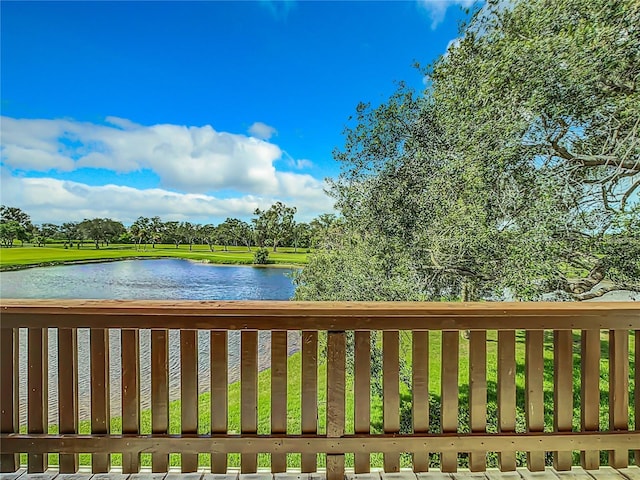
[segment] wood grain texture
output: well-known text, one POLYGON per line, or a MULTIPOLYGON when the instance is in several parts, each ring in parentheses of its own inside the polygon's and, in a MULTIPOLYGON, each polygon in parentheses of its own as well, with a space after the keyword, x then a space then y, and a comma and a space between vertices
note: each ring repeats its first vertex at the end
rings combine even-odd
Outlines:
MULTIPOLYGON (((370 396, 371 348, 371 336, 369 331, 356 331, 354 334, 354 429, 355 433, 366 434, 370 433, 370 396)), ((356 454, 354 458, 354 470, 357 474, 370 472, 370 456, 367 454, 356 454)))
MULTIPOLYGON (((459 360, 459 335, 458 331, 442 331, 441 376, 442 381, 441 404, 441 410, 442 432, 446 434, 449 433, 456 433, 458 428, 458 413, 459 384, 458 380, 459 368, 458 364, 459 360)), ((457 472, 457 452, 443 452, 441 456, 441 470, 444 472, 457 472)))
MULTIPOLYGON (((573 331, 554 331, 554 432, 572 432, 573 408, 573 331)), ((572 464, 572 451, 554 451, 554 469, 561 471, 570 471, 572 464)))
MULTIPOLYGON (((613 431, 625 431, 629 429, 629 336, 627 330, 610 330, 609 335, 609 429, 613 431)), ((629 454, 628 450, 614 450, 609 452, 609 465, 615 468, 627 468, 629 454)))
POLYGON ((210 451, 214 453, 307 453, 324 452, 335 455, 351 452, 361 453, 414 451, 424 449, 431 451, 456 452, 477 450, 480 445, 488 451, 500 451, 506 446, 521 451, 549 451, 565 449, 578 450, 600 448, 604 450, 636 448, 640 441, 640 432, 628 431, 624 432, 601 432, 490 434, 450 434, 444 442, 441 434, 421 434, 391 435, 381 434, 368 436, 356 435, 344 435, 340 437, 287 435, 204 435, 184 437, 173 435, 146 435, 134 436, 112 435, 96 436, 82 435, 6 434, 0 434, 0 440, 4 454, 28 451, 35 453, 54 451, 63 453, 124 452, 145 451, 195 453, 199 451, 210 451))
MULTIPOLYGON (((94 328, 90 330, 91 372, 91 430, 92 434, 109 434, 110 418, 110 412, 109 403, 110 399, 109 390, 109 339, 108 330, 101 328, 94 328)), ((92 468, 92 473, 107 473, 110 468, 110 456, 107 452, 98 454, 93 454, 91 462, 92 468)))
MULTIPOLYGON (((210 361, 211 389, 211 432, 214 434, 227 434, 228 428, 228 341, 227 332, 213 331, 210 334, 210 345, 211 357, 210 361)), ((221 454, 212 453, 211 458, 212 462, 211 471, 215 474, 225 474, 227 470, 227 455, 223 453, 221 454)))
MULTIPOLYGON (((345 389, 346 367, 346 336, 344 331, 329 331, 327 336, 327 416, 326 421, 328 438, 333 439, 342 437, 345 432, 345 389)), ((343 480, 345 462, 343 454, 336 455, 327 452, 327 480, 343 480)))
MULTIPOLYGON (((286 434, 287 430, 287 331, 275 331, 271 333, 271 432, 277 434, 286 434)), ((271 473, 281 473, 286 471, 287 461, 285 453, 271 454, 271 473)))
MULTIPOLYGON (((583 330, 581 334, 581 428, 582 432, 599 431, 599 400, 600 392, 599 388, 600 370, 600 330, 583 330)), ((599 449, 594 449, 581 452, 581 463, 583 469, 590 470, 599 468, 599 449)))
MULTIPOLYGON (((318 331, 302 331, 302 364, 301 368, 302 382, 302 398, 301 425, 303 434, 317 434, 318 412, 318 385, 318 331)), ((317 455, 314 453, 303 453, 301 457, 301 472, 306 473, 315 472, 317 468, 317 455)))
MULTIPOLYGON (((241 433, 257 434, 257 429, 258 368, 258 352, 257 347, 258 331, 243 331, 241 335, 241 433)), ((241 454, 241 473, 255 473, 257 470, 257 454, 241 454)))
MULTIPOLYGON (((184 434, 198 434, 198 377, 197 373, 198 365, 198 350, 197 331, 193 330, 180 330, 180 337, 181 390, 181 432, 184 434)), ((183 454, 181 458, 181 469, 182 473, 187 473, 196 472, 198 468, 198 454, 183 454)))
MULTIPOLYGON (((500 330, 498 333, 498 363, 497 367, 498 391, 498 429, 500 433, 511 433, 515 432, 516 417, 516 393, 515 374, 516 370, 515 349, 515 330, 500 330)), ((499 459, 499 467, 502 472, 511 471, 515 471, 516 463, 515 451, 512 448, 498 451, 499 459)))
MULTIPOLYGON (((130 329, 121 330, 121 346, 122 390, 122 430, 123 434, 128 434, 135 435, 140 433, 140 368, 139 335, 138 330, 130 329)), ((138 473, 140 470, 140 456, 137 454, 123 454, 122 461, 122 470, 124 474, 138 473)))
MULTIPOLYGON (((77 393, 78 364, 77 349, 77 331, 73 329, 58 329, 58 396, 59 430, 60 434, 71 434, 78 433, 78 404, 77 393)), ((65 474, 78 472, 78 455, 59 455, 59 472, 65 474)))
POLYGON ((102 300, 23 300, 1 299, 0 310, 4 328, 31 327, 170 328, 183 328, 221 330, 263 329, 268 330, 437 330, 449 329, 468 330, 498 330, 507 325, 513 329, 640 329, 640 305, 633 302, 490 302, 470 303, 450 302, 333 302, 247 301, 171 301, 131 300, 124 301, 102 300), (104 318, 108 314, 108 323, 104 318))
MULTIPOLYGON (((399 382, 399 331, 383 331, 383 427, 384 433, 388 434, 399 433, 400 429, 400 411, 399 382)), ((400 467, 400 459, 398 454, 384 452, 384 472, 398 472, 400 467)))
MULTIPOLYGON (((168 376, 168 331, 163 329, 153 329, 151 332, 151 398, 152 434, 167 434, 169 426, 169 399, 168 376)), ((169 458, 167 454, 153 452, 152 457, 152 472, 166 472, 168 467, 169 458)))
MULTIPOLYGON (((487 424, 487 376, 486 331, 471 331, 469 339, 469 394, 470 428, 472 433, 485 433, 487 424)), ((469 453, 469 469, 473 472, 485 471, 486 467, 486 451, 480 450, 469 453)))
MULTIPOLYGON (((7 434, 18 432, 18 425, 17 418, 18 405, 15 400, 18 383, 14 381, 15 375, 18 370, 18 364, 14 365, 14 345, 17 349, 17 330, 6 328, 0 328, 0 385, 2 385, 0 392, 0 432, 7 434)), ((19 459, 16 454, 0 454, 0 472, 5 473, 13 472, 17 470, 19 466, 19 459)))
MULTIPOLYGON (((528 330, 525 335, 525 397, 526 409, 525 416, 527 427, 527 432, 544 432, 544 398, 543 381, 544 367, 543 350, 544 332, 541 330, 528 330)), ((529 470, 533 472, 541 472, 545 470, 545 463, 544 452, 527 452, 527 465, 529 470)))
MULTIPOLYGON (((28 330, 28 393, 27 397, 28 405, 27 432, 31 434, 39 434, 48 432, 48 370, 47 366, 48 352, 48 329, 33 328, 28 330)), ((31 450, 27 449, 28 457, 27 473, 42 473, 48 468, 48 458, 46 454, 38 453, 31 453, 31 450)))
MULTIPOLYGON (((429 332, 421 331, 414 331, 412 334, 412 396, 413 430, 416 433, 427 433, 429 430, 429 332)), ((413 468, 414 472, 427 472, 429 468, 429 452, 425 451, 417 451, 413 453, 413 468)))

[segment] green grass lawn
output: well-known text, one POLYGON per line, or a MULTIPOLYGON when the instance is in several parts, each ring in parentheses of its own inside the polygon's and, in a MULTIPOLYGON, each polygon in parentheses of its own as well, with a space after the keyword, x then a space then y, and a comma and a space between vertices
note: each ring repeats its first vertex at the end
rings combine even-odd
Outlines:
MULTIPOLYGON (((176 249, 174 245, 157 245, 154 249, 150 245, 146 248, 136 249, 134 245, 124 245, 114 244, 97 249, 91 244, 86 244, 81 249, 74 248, 65 249, 62 245, 50 245, 46 247, 20 246, 0 249, 0 269, 10 269, 19 266, 33 266, 81 261, 92 261, 147 257, 149 258, 166 257, 182 258, 208 262, 216 264, 252 264, 255 247, 249 252, 246 247, 228 247, 227 251, 218 246, 212 253, 207 245, 194 245, 190 251, 189 245, 181 245, 176 249)), ((269 258, 275 265, 302 265, 307 263, 307 257, 306 250, 300 249, 295 254, 293 248, 280 247, 277 252, 270 251, 269 258)))
MULTIPOLYGON (((297 353, 288 358, 288 433, 298 435, 301 431, 301 354, 297 353)), ((440 425, 440 378, 441 332, 430 332, 430 430, 438 433, 440 425)), ((497 395, 496 391, 497 335, 495 331, 490 331, 487 340, 487 370, 488 398, 487 431, 497 433, 497 395)), ((468 341, 460 338, 459 387, 459 420, 461 432, 468 432, 469 390, 468 341)), ((553 332, 545 332, 544 375, 545 431, 553 431, 553 332)), ((518 331, 516 336, 517 432, 525 432, 525 388, 524 371, 525 337, 524 332, 518 331)), ((270 369, 259 373, 258 424, 258 434, 270 433, 270 369)), ((603 332, 601 343, 602 353, 600 383, 601 392, 600 421, 602 431, 608 429, 608 336, 603 332)), ((574 340, 574 431, 580 430, 580 394, 579 390, 580 368, 579 333, 575 332, 574 340)), ((240 383, 229 384, 229 433, 240 433, 240 383)), ((319 433, 325 433, 326 397, 326 365, 322 360, 319 365, 318 388, 318 407, 319 433)), ((199 397, 199 433, 205 434, 210 431, 210 395, 206 393, 199 397)), ((400 338, 403 359, 400 377, 410 377, 411 357, 411 335, 403 331, 400 338)), ((352 375, 348 373, 346 391, 346 433, 354 433, 353 416, 354 412, 352 375)), ((411 423, 411 397, 408 385, 400 383, 402 425, 405 430, 411 423)), ((380 397, 373 397, 371 403, 371 433, 382 433, 382 403, 380 397)), ((180 433, 180 401, 170 403, 170 433, 180 433)), ((633 405, 634 377, 634 338, 630 335, 630 405, 633 405)), ((151 434, 151 417, 148 409, 142 413, 141 434, 151 434)), ((300 454, 288 454, 288 467, 300 467, 300 454)), ((121 433, 121 418, 112 418, 111 423, 111 433, 121 433)), ((371 454, 372 467, 382 467, 382 454, 371 454)), ((259 455, 259 467, 269 467, 269 454, 259 455)), ((232 455, 228 457, 229 467, 239 467, 239 455, 232 455)), ((488 466, 497 466, 497 454, 489 452, 488 466)), ((404 453, 400 461, 403 467, 410 466, 410 456, 404 453)), ((89 422, 83 422, 80 426, 80 433, 90 433, 89 422)), ((180 455, 171 455, 171 465, 180 465, 180 455)), ((635 428, 634 410, 630 407, 630 429, 635 428)), ((200 465, 209 465, 209 455, 201 454, 200 465)), ((523 465, 526 458, 525 452, 518 452, 518 464, 523 465)), ((81 455, 82 464, 90 464, 90 455, 81 455)), ((433 466, 438 466, 438 456, 432 453, 431 462, 433 466)), ((346 455, 347 466, 353 466, 353 455, 346 455)), ((150 455, 142 455, 143 464, 150 465, 150 455)), ((115 465, 120 464, 120 455, 115 454, 112 459, 115 465)), ((50 455, 50 464, 57 464, 57 455, 50 455)), ((466 464, 466 454, 461 454, 460 459, 462 466, 466 464)), ((602 465, 607 463, 606 452, 601 455, 602 465)), ((319 455, 319 465, 324 466, 324 455, 319 455)), ((579 455, 574 451, 574 464, 579 462, 579 455)), ((56 433, 56 426, 51 426, 50 433, 56 433)), ((553 458, 548 454, 548 463, 553 458)), ((323 344, 323 333, 319 342, 323 344)))

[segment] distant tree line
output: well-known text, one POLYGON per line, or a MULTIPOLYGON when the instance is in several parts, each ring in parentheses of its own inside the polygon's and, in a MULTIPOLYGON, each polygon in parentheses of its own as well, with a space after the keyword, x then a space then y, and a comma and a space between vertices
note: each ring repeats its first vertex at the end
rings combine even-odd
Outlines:
POLYGON ((159 216, 149 217, 140 216, 129 228, 119 221, 108 218, 96 218, 75 222, 33 224, 28 214, 19 208, 4 205, 0 206, 0 244, 4 247, 13 247, 16 241, 23 243, 28 242, 42 247, 52 243, 63 243, 66 248, 80 248, 86 243, 92 243, 96 249, 114 243, 134 244, 136 249, 155 248, 157 244, 171 244, 178 248, 183 244, 192 249, 194 244, 207 245, 212 252, 216 246, 227 252, 229 246, 241 246, 252 252, 252 247, 271 248, 275 253, 280 246, 293 247, 295 251, 317 247, 328 231, 338 220, 334 214, 322 214, 308 223, 295 221, 296 208, 288 206, 281 202, 277 202, 265 210, 255 209, 253 218, 248 222, 235 218, 229 218, 218 224, 199 224, 186 221, 163 221, 159 216))

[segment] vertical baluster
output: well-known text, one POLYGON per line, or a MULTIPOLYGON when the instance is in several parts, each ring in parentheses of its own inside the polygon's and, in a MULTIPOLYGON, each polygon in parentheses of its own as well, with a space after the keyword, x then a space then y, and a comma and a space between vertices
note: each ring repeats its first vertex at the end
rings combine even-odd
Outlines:
MULTIPOLYGON (((414 331, 412 335, 412 391, 413 429, 414 433, 429 433, 429 331, 414 331)), ((427 472, 429 465, 429 452, 425 451, 413 452, 413 468, 414 472, 427 472)))
MULTIPOLYGON (((469 379, 470 387, 469 391, 470 427, 472 433, 486 433, 487 404, 486 351, 486 331, 471 331, 469 341, 469 379)), ((478 451, 470 452, 469 461, 469 469, 474 472, 486 470, 486 451, 478 451)))
MULTIPOLYGON (((609 334, 609 425, 610 431, 626 431, 629 427, 629 400, 628 396, 629 386, 629 347, 628 332, 624 330, 611 330, 609 334)), ((609 465, 615 468, 626 468, 628 464, 628 449, 622 449, 609 451, 609 465)))
MULTIPOLYGON (((152 434, 167 434, 169 426, 169 401, 168 378, 168 331, 161 329, 153 329, 151 332, 151 361, 152 429, 152 434)), ((160 453, 152 453, 152 470, 154 473, 159 472, 166 472, 168 467, 169 455, 160 453)))
MULTIPOLYGON (((0 328, 0 384, 2 388, 0 392, 0 433, 18 433, 18 404, 15 400, 18 384, 16 381, 16 373, 18 369, 18 363, 14 361, 14 350, 18 345, 18 329, 0 328)), ((17 471, 19 464, 19 456, 15 454, 0 454, 0 472, 5 473, 17 471)))
MULTIPOLYGON (((515 331, 511 330, 506 331, 500 330, 498 335, 498 420, 500 433, 515 433, 516 415, 516 396, 515 373, 516 369, 515 352, 515 331)), ((515 451, 501 451, 499 454, 499 465, 501 471, 514 471, 516 467, 516 462, 515 451)))
MULTIPOLYGON (((257 369, 257 345, 258 331, 243 331, 241 334, 241 430, 243 434, 257 434, 257 386, 258 382, 257 369)), ((241 454, 241 473, 255 473, 257 469, 257 454, 241 454)))
MULTIPOLYGON (((583 432, 599 430, 599 398, 600 392, 599 388, 600 370, 600 330, 583 330, 581 338, 581 424, 583 432)), ((583 469, 595 469, 599 468, 599 450, 581 451, 581 461, 583 469)))
MULTIPOLYGON (((456 433, 458 426, 458 408, 459 388, 458 375, 459 368, 458 364, 459 360, 459 331, 443 331, 442 336, 441 379, 442 383, 441 402, 441 411, 442 433, 456 433)), ((443 472, 457 472, 457 452, 442 452, 441 468, 443 472)))
MULTIPOLYGON (((29 328, 28 333, 28 423, 27 428, 29 433, 37 434, 48 433, 48 389, 47 385, 48 371, 47 365, 48 355, 48 329, 29 328)), ((48 468, 48 454, 30 454, 28 456, 28 473, 42 473, 48 468)))
MULTIPOLYGON (((318 331, 302 331, 302 365, 301 369, 302 381, 302 414, 301 424, 303 434, 317 434, 317 418, 318 404, 317 385, 318 367, 317 363, 318 351, 318 331)), ((313 453, 309 454, 302 454, 301 459, 301 470, 304 474, 317 471, 317 455, 313 453)))
MULTIPOLYGON (((399 433, 400 428, 399 405, 399 331, 383 331, 383 426, 385 434, 390 434, 399 433)), ((385 453, 384 454, 384 469, 387 473, 399 471, 399 453, 385 453)))
MULTIPOLYGON (((78 434, 77 386, 78 367, 77 350, 77 329, 58 329, 58 397, 59 419, 59 433, 64 434, 78 434)), ((59 467, 60 473, 75 473, 78 469, 78 454, 59 454, 59 467)))
MULTIPOLYGON (((525 396, 527 432, 544 432, 544 402, 543 379, 544 366, 543 361, 543 347, 544 331, 540 330, 526 330, 525 371, 525 396)), ((544 451, 537 451, 535 452, 527 452, 527 466, 530 471, 544 471, 545 464, 544 451)))
MULTIPOLYGON (((371 359, 370 355, 371 343, 370 331, 356 331, 354 334, 355 349, 354 354, 354 430, 356 434, 370 434, 370 381, 371 359)), ((354 460, 355 473, 366 473, 370 471, 370 455, 365 453, 355 453, 354 460)))
MULTIPOLYGON (((554 331, 554 432, 572 432, 573 407, 573 332, 570 330, 554 331)), ((554 453, 554 469, 561 471, 567 471, 571 469, 572 461, 572 451, 558 451, 554 453)))
MULTIPOLYGON (((99 328, 91 328, 90 333, 91 369, 91 434, 105 434, 109 433, 109 374, 108 370, 109 364, 108 349, 109 351, 108 336, 108 330, 99 328)), ((92 454, 92 473, 108 473, 110 464, 110 456, 108 453, 92 454)))
MULTIPOLYGON (((635 430, 640 432, 640 330, 636 330, 635 333, 635 397, 634 395, 635 403, 635 430)), ((640 448, 635 450, 635 464, 640 466, 640 448)))
MULTIPOLYGON (((344 436, 345 426, 345 395, 346 351, 346 339, 344 331, 329 331, 327 342, 327 417, 326 421, 328 438, 338 438, 344 436)), ((327 480, 344 480, 345 457, 341 454, 327 454, 327 480)))
MULTIPOLYGON (((121 334, 122 404, 122 430, 123 434, 139 435, 140 431, 140 363, 139 340, 139 331, 136 329, 122 329, 121 334)), ((138 473, 140 470, 140 453, 123 453, 122 460, 122 469, 124 474, 138 473)))
MULTIPOLYGON (((210 335, 211 365, 210 371, 211 379, 211 432, 214 434, 227 434, 228 430, 228 340, 227 331, 211 331, 210 335)), ((223 453, 211 454, 211 472, 217 474, 225 474, 227 470, 227 455, 223 453)))
MULTIPOLYGON (((271 334, 271 432, 274 434, 286 434, 287 430, 287 331, 273 331, 271 334)), ((273 453, 271 456, 271 473, 277 473, 286 472, 286 453, 273 453)))
MULTIPOLYGON (((181 371, 181 430, 182 434, 198 434, 198 379, 197 370, 198 366, 197 359, 197 330, 180 330, 180 349, 181 371)), ((183 473, 196 472, 198 468, 198 454, 181 454, 181 470, 183 473)))

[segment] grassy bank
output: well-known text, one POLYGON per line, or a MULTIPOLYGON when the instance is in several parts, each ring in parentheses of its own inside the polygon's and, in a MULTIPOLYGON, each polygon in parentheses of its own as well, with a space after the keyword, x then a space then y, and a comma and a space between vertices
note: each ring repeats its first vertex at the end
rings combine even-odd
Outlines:
MULTIPOLYGON (((225 252, 221 246, 217 246, 212 253, 207 245, 195 245, 190 250, 188 245, 180 245, 178 249, 171 245, 157 245, 153 249, 150 245, 145 248, 137 249, 132 245, 113 244, 96 250, 92 244, 87 244, 78 250, 76 247, 65 249, 63 245, 50 245, 45 247, 25 246, 0 249, 0 270, 8 270, 42 266, 88 262, 112 261, 136 258, 181 258, 217 264, 244 265, 252 265, 255 247, 249 252, 246 247, 229 247, 225 252)), ((270 251, 269 259, 275 265, 303 265, 307 263, 307 254, 300 248, 296 254, 293 248, 279 248, 277 252, 270 251)))
MULTIPOLYGON (((433 331, 430 336, 429 376, 430 390, 430 431, 438 432, 440 428, 440 376, 441 334, 433 331)), ((288 432, 295 435, 301 433, 301 356, 297 352, 288 359, 288 432)), ((497 350, 496 332, 489 332, 487 343, 487 392, 487 428, 489 432, 497 432, 497 380, 496 376, 497 350)), ((461 432, 469 432, 469 394, 468 341, 461 338, 459 372, 460 395, 459 420, 461 432)), ((545 365, 544 380, 545 431, 553 431, 553 334, 546 331, 544 358, 545 365)), ((523 433, 526 429, 525 418, 525 389, 524 372, 525 338, 524 332, 518 332, 516 349, 517 419, 516 431, 523 433)), ((267 435, 270 431, 270 369, 259 373, 258 433, 267 435)), ((600 429, 608 430, 608 337, 603 334, 601 345, 602 353, 600 383, 600 429)), ((574 341, 574 430, 580 430, 580 394, 579 390, 580 368, 579 334, 575 333, 574 341)), ((240 383, 229 384, 229 432, 240 433, 240 383)), ((318 393, 318 405, 319 433, 325 433, 326 393, 326 365, 322 361, 319 368, 318 393)), ((409 387, 401 382, 401 422, 403 431, 408 432, 411 424, 411 400, 409 387)), ((210 429, 210 396, 206 393, 199 397, 199 433, 206 434, 210 429)), ((352 376, 348 375, 346 393, 346 433, 353 433, 353 389, 352 376)), ((373 397, 371 404, 371 432, 382 433, 382 403, 379 397, 373 397)), ((411 339, 409 333, 401 336, 401 351, 404 356, 401 377, 410 377, 411 355, 411 339)), ((170 403, 170 433, 180 433, 180 401, 170 403)), ((634 391, 634 340, 630 337, 630 392, 634 391)), ((141 431, 144 435, 151 433, 151 417, 148 409, 142 413, 141 431)), ((300 455, 290 454, 287 461, 289 467, 300 467, 300 455)), ((121 433, 121 418, 112 418, 111 429, 113 433, 121 433)), ((371 458, 372 467, 382 467, 382 456, 374 453, 371 458)), ((259 467, 269 467, 269 455, 259 455, 259 467)), ((239 467, 239 455, 229 455, 229 466, 239 467)), ((488 453, 488 466, 497 466, 497 454, 488 453)), ((80 424, 80 433, 90 433, 88 421, 80 424)), ((200 465, 209 465, 209 456, 204 454, 200 457, 200 465)), ((635 427, 634 410, 630 408, 630 429, 635 427)), ((171 465, 179 465, 179 455, 171 455, 171 465)), ((410 466, 410 457, 403 454, 402 466, 410 466)), ((519 464, 524 464, 526 455, 521 452, 517 455, 519 464)), ((353 466, 353 455, 346 455, 347 466, 353 466)), ((150 465, 150 455, 142 455, 143 464, 150 465)), ((438 465, 438 455, 431 455, 432 466, 438 465)), ((81 455, 81 461, 86 464, 90 463, 89 455, 81 455)), ((50 455, 52 464, 57 463, 57 455, 50 455)), ((120 456, 114 454, 114 464, 119 464, 120 456)), ((324 466, 324 456, 320 455, 319 464, 324 466)), ((461 455, 461 464, 465 464, 466 455, 461 455)), ((603 452, 602 463, 606 465, 607 459, 603 452)), ((55 433, 57 427, 51 426, 51 432, 55 433)), ((633 405, 633 392, 629 404, 633 405)), ((574 463, 579 460, 575 452, 574 463)))

